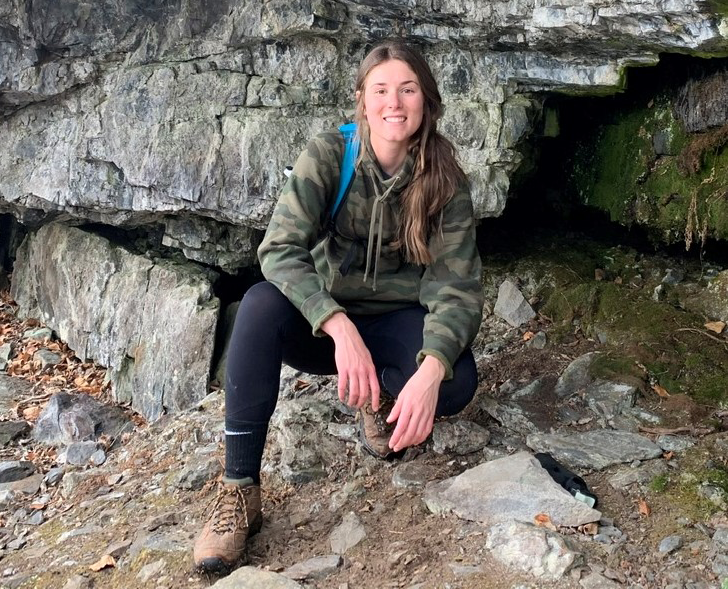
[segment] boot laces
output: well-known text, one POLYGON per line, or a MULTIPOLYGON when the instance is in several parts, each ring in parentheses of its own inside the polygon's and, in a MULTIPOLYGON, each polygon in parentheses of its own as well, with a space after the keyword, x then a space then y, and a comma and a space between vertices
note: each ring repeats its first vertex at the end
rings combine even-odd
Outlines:
POLYGON ((212 509, 211 528, 214 533, 223 534, 240 529, 240 523, 243 522, 245 529, 249 528, 247 502, 246 495, 241 487, 234 485, 227 485, 221 490, 213 501, 214 504, 212 509))

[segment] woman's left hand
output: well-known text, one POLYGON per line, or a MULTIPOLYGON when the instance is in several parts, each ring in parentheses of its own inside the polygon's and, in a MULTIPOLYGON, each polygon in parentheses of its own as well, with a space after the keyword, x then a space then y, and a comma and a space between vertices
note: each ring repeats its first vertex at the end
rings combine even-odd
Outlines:
POLYGON ((445 374, 445 369, 440 360, 433 356, 426 356, 418 369, 405 385, 399 394, 393 409, 387 419, 388 423, 398 422, 389 442, 389 447, 395 452, 407 447, 422 443, 432 431, 440 386, 445 374))

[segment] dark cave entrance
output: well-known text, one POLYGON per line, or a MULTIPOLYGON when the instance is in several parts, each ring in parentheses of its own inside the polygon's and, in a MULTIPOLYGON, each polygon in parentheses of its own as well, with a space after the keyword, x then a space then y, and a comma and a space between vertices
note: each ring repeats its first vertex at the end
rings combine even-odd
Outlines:
POLYGON ((609 214, 594 207, 586 206, 575 191, 572 180, 576 149, 606 125, 613 124, 633 109, 648 106, 659 96, 673 94, 690 80, 699 80, 720 72, 728 72, 728 58, 703 59, 682 55, 664 54, 656 66, 628 69, 625 92, 603 97, 549 95, 544 102, 543 115, 524 152, 534 154, 532 172, 515 175, 504 214, 498 218, 483 220, 479 228, 479 243, 483 253, 512 250, 535 238, 549 240, 580 236, 615 245, 625 245, 644 252, 660 252, 672 256, 694 258, 700 256, 728 266, 728 242, 708 238, 703 248, 693 246, 688 252, 682 243, 664 244, 640 225, 625 226, 611 220, 609 214))

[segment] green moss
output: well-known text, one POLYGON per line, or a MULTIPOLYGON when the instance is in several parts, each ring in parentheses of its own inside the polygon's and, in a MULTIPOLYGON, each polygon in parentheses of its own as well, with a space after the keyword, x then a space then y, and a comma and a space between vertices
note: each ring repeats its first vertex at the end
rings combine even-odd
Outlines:
POLYGON ((711 10, 717 15, 724 18, 728 18, 728 0, 707 0, 707 3, 711 10))
POLYGON ((662 474, 654 477, 650 483, 649 487, 652 491, 660 493, 664 492, 668 488, 669 478, 667 474, 662 474))

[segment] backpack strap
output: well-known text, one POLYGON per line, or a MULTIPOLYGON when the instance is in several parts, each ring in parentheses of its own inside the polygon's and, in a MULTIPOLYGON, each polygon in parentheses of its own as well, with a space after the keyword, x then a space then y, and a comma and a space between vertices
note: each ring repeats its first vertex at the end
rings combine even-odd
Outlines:
POLYGON ((336 198, 329 212, 329 228, 333 230, 336 217, 352 185, 355 174, 355 164, 359 153, 360 143, 356 133, 356 122, 340 125, 339 130, 342 134, 344 138, 345 146, 341 164, 341 170, 338 189, 336 198))

